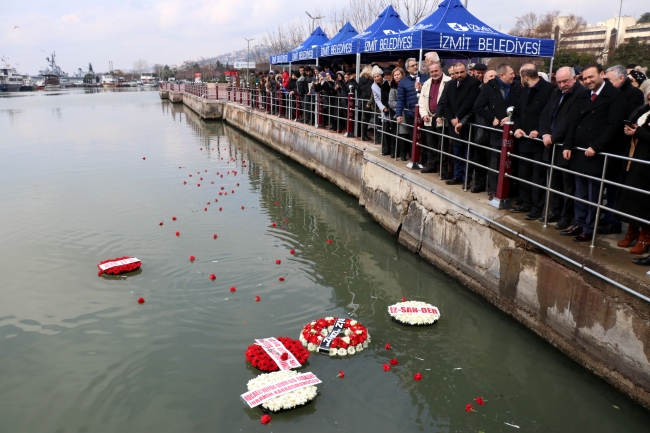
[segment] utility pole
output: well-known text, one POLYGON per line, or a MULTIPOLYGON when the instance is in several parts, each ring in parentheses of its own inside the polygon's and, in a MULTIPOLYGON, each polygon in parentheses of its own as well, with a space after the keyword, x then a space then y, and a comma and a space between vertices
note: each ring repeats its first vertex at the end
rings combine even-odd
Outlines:
POLYGON ((621 18, 622 6, 623 0, 621 0, 620 3, 618 20, 617 25, 617 30, 615 47, 618 47, 618 43, 620 32, 620 22, 621 18))
POLYGON ((249 72, 250 54, 250 41, 254 40, 256 38, 244 38, 247 42, 247 62, 246 75, 246 79, 247 87, 250 87, 250 76, 249 72))
POLYGON ((468 0, 465 0, 465 5, 464 6, 466 10, 468 7, 468 0))
POLYGON ((311 31, 310 33, 314 31, 314 26, 315 20, 319 20, 325 17, 323 16, 311 17, 313 16, 309 14, 309 12, 305 11, 307 12, 305 12, 312 21, 311 31))

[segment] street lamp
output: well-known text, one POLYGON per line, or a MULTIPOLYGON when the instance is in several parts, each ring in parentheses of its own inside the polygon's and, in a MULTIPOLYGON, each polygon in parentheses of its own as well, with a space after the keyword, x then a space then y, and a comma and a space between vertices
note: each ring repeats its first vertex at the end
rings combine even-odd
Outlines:
POLYGON ((202 59, 202 64, 200 65, 201 77, 201 82, 203 82, 205 77, 204 78, 205 68, 205 60, 203 57, 199 57, 202 59))
POLYGON ((323 16, 312 17, 306 10, 305 14, 306 13, 312 21, 311 32, 315 31, 314 30, 314 24, 315 20, 320 20, 320 19, 325 17, 323 16))
POLYGON ((250 81, 249 83, 250 77, 249 71, 250 55, 250 41, 254 40, 256 38, 249 38, 251 39, 245 38, 244 38, 247 42, 248 47, 247 50, 247 65, 246 72, 247 70, 246 77, 246 82, 248 87, 250 87, 250 81))

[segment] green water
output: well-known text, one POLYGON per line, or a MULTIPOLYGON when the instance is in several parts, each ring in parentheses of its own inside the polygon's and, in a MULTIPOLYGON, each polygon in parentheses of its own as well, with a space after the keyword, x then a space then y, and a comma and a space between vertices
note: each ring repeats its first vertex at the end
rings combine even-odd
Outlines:
POLYGON ((447 275, 402 248, 358 206, 357 201, 319 177, 224 124, 203 122, 186 108, 159 99, 157 92, 64 92, 0 95, 0 432, 290 432, 647 432, 650 414, 447 275), (260 425, 261 409, 250 409, 238 398, 258 372, 245 363, 244 350, 258 338, 286 335, 297 339, 302 325, 323 316, 350 316, 367 326, 373 339, 370 349, 343 361, 312 354, 305 368, 324 380, 317 398, 307 407, 272 416, 271 425, 260 425), (386 308, 404 297, 437 305, 443 316, 437 325, 416 329, 392 324, 386 308), (142 271, 127 278, 98 278, 96 263, 126 254, 143 260, 142 271), (393 357, 401 362, 386 373, 381 366, 393 357), (466 413, 465 404, 472 402, 478 413, 466 413), (473 400, 480 395, 488 402, 481 407, 473 400), (422 372, 422 381, 412 380, 415 372, 422 372), (332 381, 341 369, 347 376, 332 381))

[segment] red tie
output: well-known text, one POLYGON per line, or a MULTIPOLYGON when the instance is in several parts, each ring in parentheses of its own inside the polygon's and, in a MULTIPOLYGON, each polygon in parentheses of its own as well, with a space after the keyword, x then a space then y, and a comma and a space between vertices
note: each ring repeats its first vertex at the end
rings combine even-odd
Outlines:
POLYGON ((592 93, 591 98, 592 103, 595 99, 596 99, 597 95, 596 93, 592 93))

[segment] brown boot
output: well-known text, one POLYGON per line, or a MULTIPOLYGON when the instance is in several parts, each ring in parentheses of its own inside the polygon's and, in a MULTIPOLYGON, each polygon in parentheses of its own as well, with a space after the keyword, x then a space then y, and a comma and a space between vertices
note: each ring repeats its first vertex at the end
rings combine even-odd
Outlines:
POLYGON ((646 228, 642 228, 638 239, 635 247, 631 248, 630 251, 631 254, 644 254, 650 244, 650 229, 646 228))
POLYGON ((624 239, 618 242, 617 245, 622 248, 626 248, 630 247, 631 243, 639 238, 639 227, 631 224, 629 224, 628 230, 626 235, 624 239))

